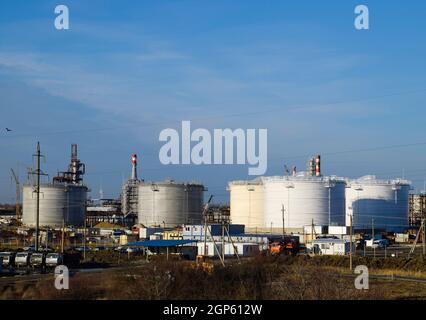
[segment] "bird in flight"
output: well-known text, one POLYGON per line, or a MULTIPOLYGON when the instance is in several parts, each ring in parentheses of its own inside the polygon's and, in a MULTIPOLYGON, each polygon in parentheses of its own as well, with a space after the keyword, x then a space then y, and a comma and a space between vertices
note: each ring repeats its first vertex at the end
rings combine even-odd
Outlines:
POLYGON ((5 128, 6 132, 11 132, 12 130, 8 128, 5 128))

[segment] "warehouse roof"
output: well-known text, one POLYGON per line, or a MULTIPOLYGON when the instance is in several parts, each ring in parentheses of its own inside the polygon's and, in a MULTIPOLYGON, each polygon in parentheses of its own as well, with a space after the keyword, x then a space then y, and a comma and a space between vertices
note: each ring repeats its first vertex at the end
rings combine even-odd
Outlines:
POLYGON ((347 243, 351 241, 344 239, 326 238, 320 238, 316 239, 310 241, 313 243, 347 243))
POLYGON ((129 243, 128 242, 127 246, 142 247, 173 247, 186 244, 197 242, 196 240, 148 240, 144 241, 140 241, 129 243))

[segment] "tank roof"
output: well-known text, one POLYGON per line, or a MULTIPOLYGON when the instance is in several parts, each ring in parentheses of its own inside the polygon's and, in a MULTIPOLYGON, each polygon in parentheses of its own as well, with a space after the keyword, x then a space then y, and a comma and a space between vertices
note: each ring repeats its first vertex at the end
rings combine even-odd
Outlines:
MULTIPOLYGON (((56 182, 58 183, 44 183, 40 184, 40 188, 63 188, 67 187, 76 188, 88 188, 87 186, 83 184, 66 183, 60 183, 56 182)), ((36 187, 36 184, 32 184, 28 183, 23 185, 25 186, 23 187, 36 187)))
POLYGON ((227 182, 229 186, 234 185, 262 185, 262 181, 260 177, 257 178, 252 180, 239 180, 227 182))
POLYGON ((204 185, 202 183, 193 181, 189 182, 181 182, 173 180, 169 179, 171 180, 157 181, 158 182, 152 181, 145 181, 140 183, 141 186, 146 185, 155 185, 166 186, 171 185, 176 186, 180 185, 197 186, 204 187, 204 185))
POLYGON ((391 179, 385 180, 387 179, 379 179, 374 175, 367 175, 356 179, 347 179, 348 184, 349 183, 359 184, 370 185, 406 185, 408 186, 412 184, 412 182, 408 180, 399 178, 391 179))

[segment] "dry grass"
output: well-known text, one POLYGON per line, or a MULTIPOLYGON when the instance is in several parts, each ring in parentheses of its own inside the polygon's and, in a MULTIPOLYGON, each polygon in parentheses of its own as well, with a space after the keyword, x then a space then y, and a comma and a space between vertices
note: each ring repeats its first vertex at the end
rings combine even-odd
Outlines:
MULTIPOLYGON (((258 257, 248 260, 244 260, 241 264, 233 263, 223 267, 217 264, 212 273, 192 268, 189 261, 166 261, 161 259, 136 267, 129 266, 124 270, 107 270, 98 273, 78 274, 70 279, 70 290, 60 291, 53 288, 53 279, 43 279, 32 285, 10 288, 6 291, 0 291, 0 297, 4 299, 144 299, 172 299, 186 300, 195 299, 214 300, 218 299, 283 300, 388 299, 426 299, 426 284, 370 280, 370 290, 359 291, 354 288, 354 279, 340 276, 348 273, 347 260, 331 258, 281 257, 258 257)), ((375 266, 373 273, 395 272, 395 270, 377 268, 377 261, 364 261, 375 266)), ((403 268, 398 273, 407 275, 422 274, 423 271, 409 271, 403 268)), ((404 263, 397 261, 397 266, 404 263)), ((418 265, 412 262, 407 265, 418 265)))

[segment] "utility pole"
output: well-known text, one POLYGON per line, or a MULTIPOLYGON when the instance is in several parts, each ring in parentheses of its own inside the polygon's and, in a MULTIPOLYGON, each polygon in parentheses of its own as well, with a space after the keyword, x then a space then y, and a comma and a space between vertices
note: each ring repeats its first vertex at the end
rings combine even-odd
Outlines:
POLYGON ((228 239, 231 243, 233 247, 234 251, 234 252, 236 255, 239 263, 241 262, 240 257, 238 253, 238 249, 235 244, 230 235, 229 229, 229 225, 228 223, 228 228, 226 228, 226 232, 228 237, 228 239))
POLYGON ((282 228, 282 234, 284 240, 285 236, 285 211, 284 204, 282 204, 282 210, 281 208, 282 214, 282 223, 283 227, 282 228))
POLYGON ((314 223, 314 219, 312 219, 311 228, 311 245, 314 255, 318 254, 315 252, 314 241, 313 243, 314 237, 314 231, 315 233, 314 227, 315 229, 314 223))
POLYGON ((65 220, 63 216, 62 223, 62 229, 61 244, 61 253, 64 254, 64 239, 65 241, 64 237, 65 238, 64 232, 65 224, 65 220))
POLYGON ((352 272, 353 268, 353 235, 353 219, 351 214, 350 217, 350 269, 352 272))
POLYGON ((372 218, 372 238, 373 254, 374 259, 376 256, 376 252, 374 244, 375 235, 374 230, 374 218, 372 218))
POLYGON ((426 254, 426 244, 425 240, 426 241, 425 237, 426 231, 425 218, 423 218, 422 221, 423 233, 422 237, 423 257, 424 258, 426 254))
POLYGON ((203 211, 204 221, 204 250, 203 254, 204 258, 206 256, 207 248, 207 230, 208 226, 207 219, 207 214, 210 203, 212 201, 213 197, 213 195, 211 195, 208 201, 205 206, 205 207, 203 211))
MULTIPOLYGON (((20 209, 20 193, 21 195, 20 188, 19 174, 18 172, 18 176, 13 169, 11 169, 12 175, 15 181, 16 187, 16 217, 18 221, 20 218, 20 214, 21 210, 20 209)), ((19 167, 18 168, 19 170, 19 167)))
POLYGON ((40 144, 38 141, 37 146, 37 151, 35 155, 32 155, 37 158, 37 170, 30 173, 37 176, 36 191, 35 191, 37 195, 36 198, 36 232, 35 247, 35 251, 37 252, 39 248, 39 232, 40 234, 39 226, 40 204, 40 190, 41 176, 47 174, 44 174, 41 170, 41 158, 45 156, 41 155, 40 148, 40 144))
POLYGON ((40 144, 38 141, 37 148, 37 155, 36 153, 37 159, 37 190, 37 205, 36 211, 37 209, 36 216, 36 240, 35 249, 36 253, 38 251, 39 239, 39 224, 40 204, 40 159, 41 155, 40 148, 40 144))
POLYGON ((86 230, 87 226, 86 219, 86 215, 84 221, 83 239, 83 261, 87 260, 86 259, 86 230))
POLYGON ((221 218, 221 223, 222 231, 221 229, 222 233, 221 235, 222 245, 222 258, 223 262, 225 259, 225 223, 224 218, 221 218))
POLYGON ((425 226, 425 220, 423 217, 421 225, 418 231, 414 242, 408 256, 409 259, 412 253, 413 254, 417 245, 421 232, 423 236, 422 242, 423 244, 423 258, 425 255, 425 226))

